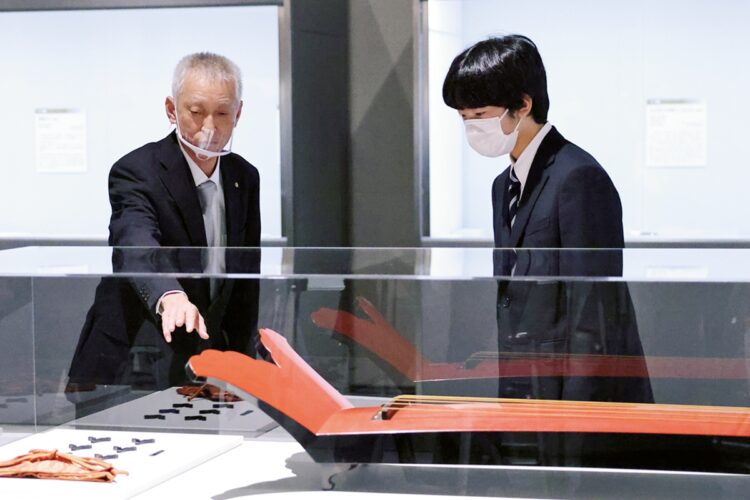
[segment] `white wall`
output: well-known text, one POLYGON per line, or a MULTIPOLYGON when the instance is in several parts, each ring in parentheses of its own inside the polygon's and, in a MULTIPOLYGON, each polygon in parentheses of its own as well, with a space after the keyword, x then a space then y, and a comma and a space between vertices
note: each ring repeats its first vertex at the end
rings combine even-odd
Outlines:
POLYGON ((748 132, 750 69, 745 52, 750 43, 746 22, 750 17, 750 3, 734 0, 600 2, 591 0, 516 2, 489 0, 430 0, 430 123, 431 163, 431 189, 442 189, 442 198, 431 197, 432 203, 456 203, 451 209, 462 215, 458 229, 452 219, 438 220, 439 212, 432 211, 432 236, 492 235, 490 188, 493 178, 507 166, 508 158, 482 159, 467 146, 457 114, 446 115, 439 90, 452 58, 466 47, 493 34, 521 33, 530 37, 538 46, 547 70, 551 105, 549 118, 564 136, 593 154, 611 175, 623 200, 626 240, 655 238, 662 239, 693 239, 750 238, 750 219, 744 206, 750 175, 744 145, 748 132), (688 99, 705 103, 707 111, 707 164, 703 167, 649 167, 645 165, 646 103, 650 99, 688 99), (433 19, 447 16, 461 21, 452 38, 461 44, 450 54, 433 55, 446 44, 442 29, 433 19), (460 151, 446 136, 458 130, 461 137, 460 151), (451 159, 450 175, 443 175, 440 157, 451 159))
POLYGON ((3 104, 3 118, 0 122, 0 143, 2 147, 0 195, 0 237, 43 237, 47 238, 106 237, 110 211, 107 193, 107 174, 114 161, 138 146, 165 137, 172 130, 163 110, 164 98, 171 93, 171 74, 180 57, 195 51, 212 51, 228 56, 240 66, 244 79, 244 110, 236 131, 232 148, 260 170, 263 236, 281 236, 280 216, 278 7, 237 7, 0 13, 0 44, 3 48, 0 87, 3 104), (34 157, 34 112, 41 107, 85 110, 87 123, 87 171, 83 173, 36 173, 34 157))

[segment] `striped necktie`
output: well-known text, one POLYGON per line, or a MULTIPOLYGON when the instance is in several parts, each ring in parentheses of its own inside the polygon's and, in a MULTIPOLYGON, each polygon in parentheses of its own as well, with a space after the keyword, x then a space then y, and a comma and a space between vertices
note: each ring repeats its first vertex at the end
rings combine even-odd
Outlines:
MULTIPOLYGON (((510 229, 512 229, 516 217, 521 190, 521 184, 519 180, 516 176, 512 166, 509 173, 508 200, 508 224, 510 229)), ((517 253, 516 249, 512 249, 509 255, 509 264, 511 276, 515 274, 515 270, 517 259, 517 253)))
POLYGON ((512 229, 516 217, 521 190, 521 184, 516 176, 512 166, 509 173, 508 201, 508 226, 512 229))

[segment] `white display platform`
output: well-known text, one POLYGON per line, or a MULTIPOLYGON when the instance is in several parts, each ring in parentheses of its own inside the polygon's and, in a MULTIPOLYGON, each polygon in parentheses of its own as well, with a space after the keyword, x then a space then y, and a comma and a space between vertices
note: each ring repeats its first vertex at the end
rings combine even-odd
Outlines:
POLYGON ((491 498, 557 498, 606 499, 610 498, 639 500, 649 498, 689 500, 745 498, 750 487, 750 475, 708 474, 685 472, 658 472, 643 470, 584 469, 555 467, 416 465, 373 464, 352 466, 343 464, 315 464, 296 441, 272 441, 265 435, 260 438, 243 441, 242 445, 197 467, 188 473, 173 478, 137 496, 136 500, 160 500, 178 498, 226 500, 239 499, 307 500, 311 498, 346 499, 427 499, 434 495, 441 500, 491 498))
POLYGON ((210 498, 219 499, 242 498, 305 499, 313 496, 337 494, 341 498, 371 498, 378 494, 348 491, 344 492, 330 491, 331 486, 327 478, 334 476, 338 470, 346 470, 349 466, 323 465, 315 464, 296 441, 275 441, 267 440, 248 440, 231 452, 204 464, 200 468, 200 477, 215 479, 208 481, 192 481, 186 476, 178 476, 136 497, 139 500, 162 500, 166 498, 210 498))
MULTIPOLYGON (((121 452, 116 459, 107 460, 118 469, 127 471, 129 475, 118 475, 114 483, 101 483, 55 480, 0 478, 0 498, 15 499, 65 498, 86 499, 125 499, 144 491, 215 457, 241 444, 243 437, 230 435, 203 435, 197 434, 55 429, 31 436, 0 447, 0 461, 8 460, 34 449, 55 449, 80 456, 93 456, 97 453, 105 455, 115 454, 113 446, 128 447, 134 446, 132 439, 153 439, 154 443, 137 445, 135 451, 121 452), (88 436, 98 437, 111 437, 111 441, 93 444, 91 449, 70 452, 69 444, 82 445, 89 444, 88 436)), ((185 498, 196 498, 188 494, 185 498)), ((171 494, 164 498, 174 498, 171 494)))
POLYGON ((76 420, 70 423, 78 427, 159 430, 165 429, 183 431, 221 432, 249 436, 259 435, 279 426, 273 420, 257 408, 254 401, 240 401, 228 404, 232 407, 221 406, 226 403, 215 402, 202 398, 194 398, 190 400, 176 392, 176 388, 169 388, 113 407, 76 420), (179 413, 163 413, 163 419, 145 419, 144 415, 158 415, 160 410, 174 410, 179 413), (185 420, 186 416, 205 416, 205 420, 185 420), (191 403, 193 408, 174 408, 175 404, 179 404, 191 403), (218 414, 200 412, 217 410, 218 414), (218 404, 221 408, 213 408, 218 404))
MULTIPOLYGON (((161 500, 174 498, 227 500, 241 498, 306 499, 324 497, 349 499, 392 498, 425 498, 437 494, 441 499, 496 498, 616 498, 621 499, 664 498, 687 500, 710 498, 744 498, 750 487, 750 475, 547 467, 390 464, 317 464, 281 426, 243 441, 239 436, 217 435, 214 421, 212 434, 186 433, 160 433, 141 430, 56 429, 26 437, 16 431, 0 434, 0 444, 6 438, 16 440, 0 447, 0 460, 11 458, 35 448, 57 448, 67 452, 68 444, 87 444, 89 436, 111 436, 113 440, 76 453, 112 453, 112 446, 132 446, 131 438, 156 439, 156 443, 140 445, 135 452, 125 452, 112 462, 117 468, 127 470, 131 476, 119 476, 114 484, 81 483, 28 479, 0 479, 0 499, 55 498, 89 499, 134 498, 141 500, 161 500), (150 454, 161 449, 166 450, 155 457, 150 454)), ((116 413, 123 417, 123 426, 140 419, 144 403, 165 404, 165 394, 125 403, 116 413)), ((355 397, 350 399, 356 406, 375 406, 382 398, 355 397)))
POLYGON ((0 427, 0 447, 18 440, 29 436, 33 434, 33 432, 10 432, 0 427))

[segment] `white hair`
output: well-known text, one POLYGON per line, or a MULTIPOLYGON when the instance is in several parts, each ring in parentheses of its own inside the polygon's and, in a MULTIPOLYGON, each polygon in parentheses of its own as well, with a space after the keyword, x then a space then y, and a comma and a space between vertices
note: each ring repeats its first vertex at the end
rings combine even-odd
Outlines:
POLYGON ((172 95, 176 99, 183 86, 188 73, 194 70, 199 72, 203 76, 212 80, 221 80, 234 83, 236 98, 238 104, 242 97, 242 83, 241 72, 238 66, 228 58, 214 53, 206 52, 198 52, 183 57, 178 63, 173 73, 172 90, 172 95))

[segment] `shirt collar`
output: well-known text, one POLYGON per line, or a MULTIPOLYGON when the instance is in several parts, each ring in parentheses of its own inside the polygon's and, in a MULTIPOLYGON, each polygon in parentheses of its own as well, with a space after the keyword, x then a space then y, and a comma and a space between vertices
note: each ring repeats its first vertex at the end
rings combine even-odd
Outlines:
POLYGON ((217 186, 221 186, 220 164, 221 156, 217 157, 217 164, 211 176, 209 177, 203 172, 197 164, 189 155, 181 143, 180 142, 179 146, 187 162, 191 172, 195 185, 198 186, 209 180, 213 181, 217 186))
POLYGON ((521 184, 521 192, 522 192, 527 180, 532 163, 542 141, 552 127, 551 123, 547 121, 530 142, 515 162, 511 161, 514 172, 521 184))

